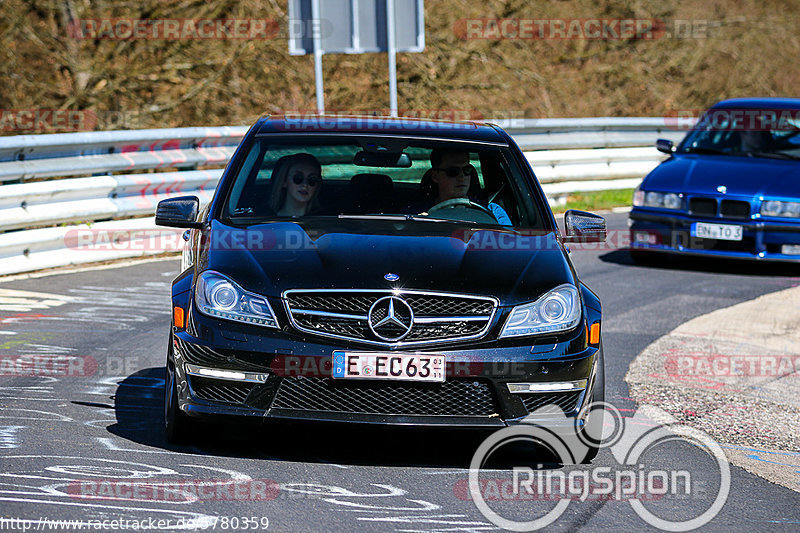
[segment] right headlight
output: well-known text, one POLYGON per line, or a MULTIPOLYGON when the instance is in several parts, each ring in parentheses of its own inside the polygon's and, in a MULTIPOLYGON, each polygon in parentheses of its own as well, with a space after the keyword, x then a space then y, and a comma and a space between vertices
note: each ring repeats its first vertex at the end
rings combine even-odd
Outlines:
POLYGON ((765 216, 778 217, 800 217, 800 202, 788 202, 773 200, 766 200, 761 204, 760 213, 765 216))
POLYGON ((579 322, 581 318, 581 307, 577 287, 566 284, 558 287, 545 294, 534 302, 514 307, 511 312, 499 337, 525 336, 564 331, 574 328, 579 322))
POLYGON ((195 296, 196 305, 202 313, 219 318, 269 327, 278 328, 277 321, 270 305, 265 297, 244 290, 235 283, 217 272, 211 271, 204 271, 199 277, 196 285, 195 296))
POLYGON ((644 206, 671 209, 682 209, 682 195, 675 193, 667 193, 652 191, 645 191, 637 188, 634 193, 633 201, 633 205, 637 207, 644 206))

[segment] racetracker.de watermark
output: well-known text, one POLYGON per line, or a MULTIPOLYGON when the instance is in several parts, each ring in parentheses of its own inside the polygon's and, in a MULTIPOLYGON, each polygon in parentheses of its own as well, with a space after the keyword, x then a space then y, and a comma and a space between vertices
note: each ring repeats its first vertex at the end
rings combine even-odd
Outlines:
POLYGON ((187 479, 175 480, 87 479, 71 481, 67 486, 67 492, 72 498, 82 500, 121 500, 128 501, 175 502, 220 501, 232 502, 271 501, 279 496, 279 484, 271 479, 187 479))
POLYGON ((87 355, 33 354, 29 355, 0 355, 0 377, 54 377, 79 378, 105 376, 122 376, 129 375, 141 368, 141 362, 137 356, 121 356, 107 355, 99 360, 93 356, 87 355))
POLYGON ((94 111, 88 110, 40 109, 0 109, 0 131, 11 133, 69 132, 93 130, 98 124, 98 116, 94 111))
POLYGON ((124 18, 77 19, 68 28, 69 34, 72 38, 82 40, 88 39, 97 40, 203 40, 263 40, 276 38, 280 30, 280 23, 273 19, 149 19, 124 18))
MULTIPOLYGON (((71 250, 90 252, 117 251, 132 251, 154 253, 213 250, 245 250, 254 252, 317 251, 324 250, 336 244, 334 239, 313 238, 295 223, 274 219, 275 227, 270 227, 216 230, 186 242, 182 236, 186 230, 169 228, 148 229, 134 228, 129 229, 119 228, 112 229, 82 228, 68 230, 64 237, 65 247, 71 250)), ((429 239, 447 239, 452 247, 457 250, 491 252, 560 250, 562 246, 554 233, 537 230, 513 230, 499 228, 482 230, 458 230, 447 236, 434 236, 422 237, 429 239)), ((631 243, 630 230, 610 230, 604 242, 592 242, 587 239, 582 242, 571 242, 566 245, 571 249, 591 251, 608 251, 628 248, 631 243)), ((411 251, 406 244, 400 244, 388 239, 380 245, 382 252, 411 251)))
POLYGON ((676 19, 670 20, 642 18, 576 18, 554 19, 524 18, 464 18, 455 22, 453 29, 456 36, 463 40, 640 40, 649 41, 668 38, 679 39, 704 39, 709 37, 709 29, 719 24, 705 19, 676 19))
POLYGON ((68 27, 68 35, 75 40, 110 40, 114 41, 143 40, 283 40, 291 38, 304 39, 323 38, 332 35, 334 31, 334 25, 327 19, 292 19, 280 20, 267 18, 217 19, 184 18, 144 19, 140 18, 97 18, 75 20, 68 27))
POLYGON ((665 127, 676 130, 689 130, 695 127, 713 130, 744 131, 800 131, 800 109, 764 108, 760 109, 748 108, 721 108, 719 109, 689 109, 673 110, 663 116, 665 127))
POLYGON ((664 365, 668 375, 673 376, 735 377, 780 377, 794 375, 800 376, 800 355, 736 355, 714 354, 666 354, 664 365))

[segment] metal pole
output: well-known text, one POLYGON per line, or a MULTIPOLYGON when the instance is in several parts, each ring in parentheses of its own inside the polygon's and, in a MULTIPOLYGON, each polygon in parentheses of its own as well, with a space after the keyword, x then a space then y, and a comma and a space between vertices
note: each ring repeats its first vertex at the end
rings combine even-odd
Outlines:
POLYGON ((317 113, 321 114, 324 113, 324 93, 323 82, 322 59, 323 53, 321 39, 321 26, 319 0, 311 0, 312 29, 313 35, 314 57, 315 80, 316 88, 316 99, 317 113))
POLYGON ((397 91, 396 64, 395 20, 394 0, 386 0, 387 39, 389 81, 390 103, 390 113, 393 118, 398 116, 397 91))

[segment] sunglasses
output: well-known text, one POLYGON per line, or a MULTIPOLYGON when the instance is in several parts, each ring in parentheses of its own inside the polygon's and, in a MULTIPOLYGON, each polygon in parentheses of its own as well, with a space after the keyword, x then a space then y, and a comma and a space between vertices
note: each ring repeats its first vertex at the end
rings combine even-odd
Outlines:
POLYGON ((462 173, 465 175, 471 175, 476 173, 476 170, 474 166, 470 164, 468 164, 462 167, 460 166, 452 166, 445 168, 440 167, 433 169, 444 171, 447 176, 452 178, 457 176, 462 173))
POLYGON ((309 187, 316 187, 321 181, 319 178, 313 177, 304 178, 301 174, 297 174, 292 177, 292 180, 295 185, 300 185, 305 182, 309 187))

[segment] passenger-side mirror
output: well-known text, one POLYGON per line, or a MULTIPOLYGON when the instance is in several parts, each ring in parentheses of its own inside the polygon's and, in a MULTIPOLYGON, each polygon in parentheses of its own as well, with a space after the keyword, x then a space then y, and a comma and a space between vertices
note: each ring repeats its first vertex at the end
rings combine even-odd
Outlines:
POLYGON ((607 233, 605 218, 592 213, 576 210, 567 210, 564 217, 565 223, 565 234, 563 241, 567 243, 605 242, 607 233))
POLYGON ((658 151, 668 154, 672 154, 674 149, 674 145, 672 141, 665 139, 658 139, 656 142, 656 147, 658 151))
POLYGON ((197 221, 199 206, 199 199, 195 196, 185 196, 162 200, 158 203, 156 213, 155 221, 156 225, 183 228, 199 228, 204 227, 202 223, 197 221))

